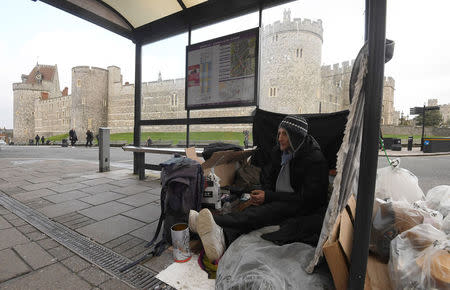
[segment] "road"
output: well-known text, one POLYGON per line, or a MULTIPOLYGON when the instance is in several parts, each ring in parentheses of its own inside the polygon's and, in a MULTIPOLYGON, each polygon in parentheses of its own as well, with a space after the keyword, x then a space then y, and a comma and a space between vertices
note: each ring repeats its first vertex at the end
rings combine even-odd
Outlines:
MULTIPOLYGON (((420 187, 426 193, 430 189, 438 185, 450 185, 450 155, 443 155, 439 156, 407 157, 402 157, 400 166, 410 171, 418 177, 420 187)), ((98 162, 98 147, 87 148, 83 147, 65 148, 57 146, 2 146, 0 153, 0 158, 17 158, 52 159, 66 159, 87 160, 93 162, 98 162)), ((111 165, 132 169, 133 160, 133 156, 131 152, 125 152, 120 148, 112 147, 110 153, 111 165)), ((158 154, 146 154, 146 163, 157 164, 170 158, 170 155, 158 154)), ((388 165, 387 161, 385 157, 379 157, 378 162, 379 169, 388 165)))

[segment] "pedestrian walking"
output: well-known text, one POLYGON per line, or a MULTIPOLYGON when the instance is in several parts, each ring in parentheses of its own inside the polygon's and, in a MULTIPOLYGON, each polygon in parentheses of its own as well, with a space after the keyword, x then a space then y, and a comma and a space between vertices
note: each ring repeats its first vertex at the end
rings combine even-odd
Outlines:
POLYGON ((69 138, 71 142, 71 146, 73 147, 76 143, 78 140, 76 132, 74 128, 72 128, 69 132, 69 138))
POLYGON ((43 137, 42 135, 41 140, 42 145, 44 145, 45 139, 44 135, 43 137))
POLYGON ((152 145, 153 142, 152 141, 151 137, 149 136, 146 142, 146 145, 148 148, 151 144, 152 145))
POLYGON ((94 137, 92 132, 89 130, 87 130, 86 135, 86 145, 84 146, 88 147, 88 144, 90 148, 92 146, 92 142, 94 137))
POLYGON ((36 145, 35 143, 36 147, 38 145, 40 140, 40 136, 37 134, 35 137, 36 145))

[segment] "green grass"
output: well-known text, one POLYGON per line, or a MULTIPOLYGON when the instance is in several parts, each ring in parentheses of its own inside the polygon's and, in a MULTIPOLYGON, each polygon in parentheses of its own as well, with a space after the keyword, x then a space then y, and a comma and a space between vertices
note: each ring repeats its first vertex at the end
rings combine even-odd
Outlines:
MULTIPOLYGON (((219 141, 238 140, 243 146, 244 136, 242 132, 190 132, 190 140, 212 140, 219 141)), ((172 144, 176 145, 180 140, 186 140, 186 132, 143 132, 141 135, 141 141, 146 141, 150 135, 153 141, 157 140, 166 141, 172 141, 172 144)), ((130 133, 122 133, 110 134, 111 141, 125 141, 130 144, 133 143, 133 133, 129 132, 130 133)), ((60 141, 64 138, 68 139, 68 134, 59 135, 47 138, 52 141, 60 141)), ((252 141, 252 135, 250 132, 249 140, 252 141)), ((95 138, 93 142, 96 142, 95 138)))
MULTIPOLYGON (((409 140, 407 139, 411 136, 409 135, 400 135, 384 134, 383 137, 386 138, 398 138, 404 140, 409 140)), ((420 143, 421 135, 413 135, 413 139, 419 143, 420 143)), ((424 138, 431 138, 429 137, 438 138, 443 136, 426 136, 425 134, 424 138)))

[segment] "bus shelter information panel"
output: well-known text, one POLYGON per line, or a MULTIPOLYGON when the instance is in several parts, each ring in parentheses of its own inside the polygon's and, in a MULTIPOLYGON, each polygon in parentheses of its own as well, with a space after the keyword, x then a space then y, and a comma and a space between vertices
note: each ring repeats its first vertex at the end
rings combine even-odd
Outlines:
POLYGON ((186 109, 196 109, 256 105, 256 87, 257 74, 256 76, 258 53, 258 29, 253 29, 231 35, 208 41, 192 45, 187 47, 187 82, 186 109))

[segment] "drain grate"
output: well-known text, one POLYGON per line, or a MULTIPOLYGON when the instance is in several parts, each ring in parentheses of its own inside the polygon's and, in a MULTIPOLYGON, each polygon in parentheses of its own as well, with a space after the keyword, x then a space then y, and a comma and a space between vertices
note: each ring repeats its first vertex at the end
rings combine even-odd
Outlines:
POLYGON ((47 235, 85 259, 98 266, 105 271, 117 277, 128 284, 137 288, 154 289, 173 289, 173 288, 156 278, 154 273, 142 266, 138 265, 124 272, 119 272, 119 269, 131 262, 131 260, 118 254, 113 251, 94 242, 61 224, 53 221, 41 213, 26 206, 12 198, 0 193, 0 204, 38 229, 47 235))

